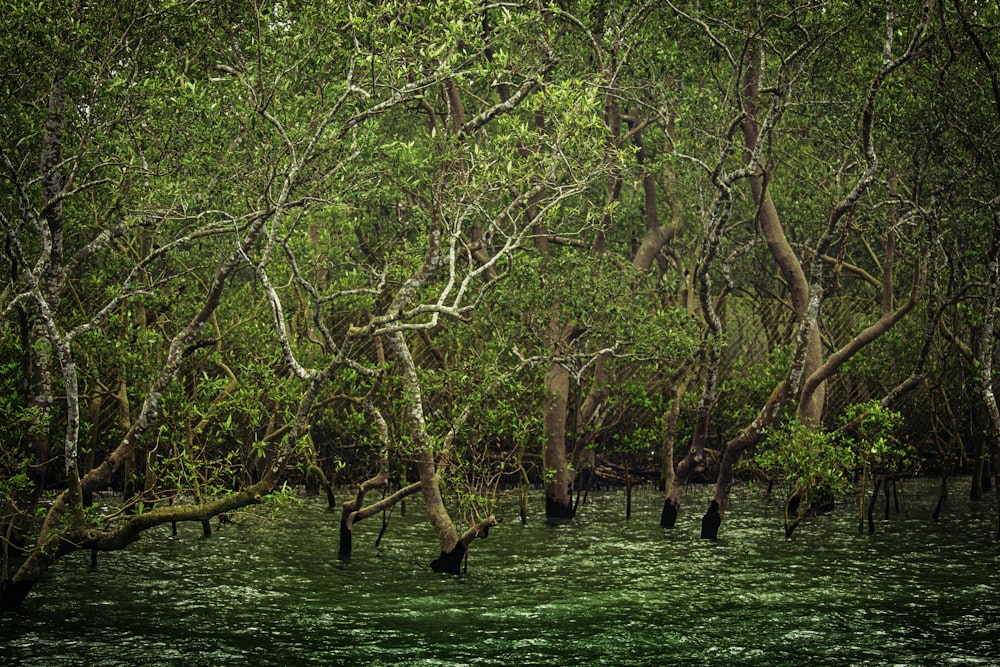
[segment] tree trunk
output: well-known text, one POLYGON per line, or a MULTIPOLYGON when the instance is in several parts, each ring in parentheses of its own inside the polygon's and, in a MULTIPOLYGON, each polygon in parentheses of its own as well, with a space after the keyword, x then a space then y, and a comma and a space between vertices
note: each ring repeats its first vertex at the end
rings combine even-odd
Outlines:
POLYGON ((677 426, 680 410, 680 404, 686 389, 687 382, 686 377, 675 385, 673 391, 673 398, 670 409, 666 417, 662 446, 662 472, 664 496, 664 505, 661 513, 660 524, 662 528, 671 528, 675 527, 679 511, 681 493, 687 482, 694 464, 691 450, 679 468, 685 468, 685 476, 680 475, 680 469, 675 471, 673 460, 677 426))
POLYGON ((544 412, 543 472, 545 496, 546 518, 572 518, 574 514, 572 503, 573 472, 568 463, 566 440, 566 426, 568 406, 569 382, 569 371, 558 363, 552 363, 547 370, 545 378, 546 400, 544 412))
MULTIPOLYGON (((995 347, 995 319, 996 309, 1000 301, 1000 195, 991 202, 994 220, 993 237, 988 260, 988 272, 987 295, 984 311, 979 360, 980 366, 980 390, 989 419, 989 449, 992 461, 992 469, 994 476, 1000 475, 1000 463, 996 454, 1000 446, 1000 413, 993 386, 993 359, 995 347)), ((996 487, 997 508, 1000 512, 1000 482, 996 487)), ((1000 518, 998 518, 997 538, 1000 539, 1000 518)))
MULTIPOLYGON (((802 264, 788 240, 768 186, 769 175, 761 172, 750 176, 751 191, 757 208, 756 220, 767 243, 771 255, 778 267, 786 283, 795 318, 800 322, 805 318, 809 301, 809 286, 802 264)), ((758 53, 756 57, 751 57, 744 75, 744 100, 746 112, 742 126, 745 144, 748 153, 753 151, 757 145, 760 131, 758 111, 762 56, 758 53)), ((825 383, 821 383, 798 407, 798 419, 805 424, 817 424, 821 418, 825 395, 825 383)), ((808 377, 822 362, 822 342, 818 321, 810 323, 808 344, 802 372, 804 377, 808 377)))
POLYGON ((722 520, 728 505, 731 489, 734 479, 734 467, 747 448, 758 441, 764 429, 771 425, 787 399, 787 381, 783 381, 774 389, 755 420, 741 431, 725 445, 715 489, 714 496, 702 521, 701 538, 713 540, 717 539, 722 520))
POLYGON ((340 534, 338 560, 347 560, 351 558, 353 542, 353 524, 393 507, 407 497, 420 490, 421 482, 408 485, 392 494, 369 506, 364 507, 364 498, 368 492, 377 489, 384 489, 389 484, 389 437, 388 426, 381 413, 374 405, 370 395, 363 400, 364 411, 375 424, 379 434, 380 447, 379 470, 374 476, 360 484, 354 498, 343 504, 340 525, 340 534))
MULTIPOLYGON (((1000 302, 1000 194, 990 202, 993 216, 993 232, 988 263, 988 280, 980 354, 980 386, 990 422, 990 440, 989 445, 998 513, 997 539, 1000 539, 1000 461, 998 455, 1000 448, 1000 413, 993 388, 993 358, 995 342, 995 332, 994 327, 997 307, 1000 302)), ((964 30, 973 42, 990 79, 993 105, 998 120, 1000 116, 1000 69, 966 12, 963 2, 956 0, 955 6, 964 30)))
MULTIPOLYGON (((62 74, 57 72, 49 92, 48 103, 39 159, 39 170, 42 175, 43 214, 38 223, 45 231, 49 247, 48 260, 39 277, 39 291, 52 313, 59 308, 65 289, 63 210, 64 179, 60 165, 63 155, 66 95, 62 85, 62 74)), ((54 459, 51 450, 51 419, 53 403, 53 377, 55 360, 49 331, 36 310, 34 316, 28 314, 24 323, 30 337, 26 347, 28 406, 36 415, 25 435, 30 462, 26 471, 32 486, 15 500, 16 507, 35 508, 46 486, 48 471, 54 459)), ((23 545, 34 518, 28 513, 14 509, 9 525, 3 524, 4 533, 10 532, 14 545, 23 545)))
MULTIPOLYGON (((774 259, 788 282, 799 327, 794 356, 786 379, 773 391, 764 408, 752 424, 727 443, 722 459, 714 497, 703 520, 702 537, 715 540, 728 502, 734 477, 733 469, 745 450, 759 439, 763 428, 771 424, 785 401, 798 399, 796 416, 803 424, 817 424, 821 416, 825 381, 848 359, 895 324, 915 303, 919 290, 916 274, 909 301, 895 312, 884 312, 878 323, 865 330, 823 363, 818 327, 821 306, 828 290, 824 285, 824 256, 831 245, 846 233, 846 223, 861 197, 874 183, 879 165, 873 139, 876 100, 883 84, 892 72, 912 57, 929 19, 929 4, 924 2, 920 21, 904 53, 894 60, 886 57, 872 79, 862 107, 860 138, 865 158, 865 169, 849 192, 831 208, 826 230, 815 245, 808 276, 789 245, 767 190, 766 173, 751 174, 751 184, 758 213, 757 217, 774 259)), ((743 130, 747 150, 753 152, 763 135, 757 122, 757 106, 763 60, 762 41, 747 60, 743 83, 743 130)), ((889 29, 883 53, 891 53, 892 33, 889 29)), ((892 26, 891 6, 886 15, 887 25, 892 26)))
MULTIPOLYGON (((232 502, 258 502, 260 493, 270 492, 274 474, 265 484, 251 487, 251 492, 239 492, 226 497, 224 502, 166 508, 134 516, 124 523, 123 528, 105 532, 88 528, 83 535, 74 535, 85 527, 80 510, 81 494, 105 488, 134 454, 137 441, 155 422, 160 398, 179 373, 185 361, 198 347, 191 344, 219 304, 228 278, 243 262, 244 253, 255 244, 263 225, 263 220, 247 230, 241 245, 223 264, 219 265, 198 312, 171 340, 167 357, 148 391, 137 419, 105 459, 81 478, 75 478, 76 470, 75 452, 67 452, 66 457, 72 468, 67 470, 70 480, 70 487, 58 496, 51 506, 41 527, 36 548, 13 576, 0 587, 0 608, 13 608, 19 605, 33 586, 58 558, 82 548, 114 549, 122 548, 138 537, 139 532, 162 515, 183 516, 194 513, 194 517, 174 520, 201 520, 215 515, 198 508, 229 510, 232 502)), ((61 359, 68 404, 70 397, 76 399, 75 365, 72 358, 61 359)), ((285 452, 275 459, 275 465, 284 465, 291 452, 285 452)), ((67 427, 67 434, 79 432, 71 422, 67 427)))
POLYGON ((427 431, 423 411, 422 394, 414 362, 402 333, 395 331, 386 335, 387 351, 396 363, 403 382, 404 403, 407 407, 405 417, 413 449, 412 459, 417 470, 427 513, 440 543, 441 555, 431 563, 433 571, 458 574, 460 565, 472 539, 486 536, 489 527, 498 524, 494 516, 487 517, 460 536, 451 519, 441 494, 440 479, 435 461, 433 444, 427 431))
POLYGON ((428 517, 437 535, 443 553, 451 552, 457 544, 459 537, 445 505, 440 488, 440 478, 437 472, 432 443, 426 429, 421 392, 414 362, 402 333, 397 331, 386 335, 386 350, 398 366, 398 371, 402 380, 404 403, 406 407, 405 419, 410 436, 413 450, 412 459, 416 467, 428 517))
POLYGON ((338 554, 338 560, 350 560, 352 552, 352 532, 354 524, 362 520, 393 507, 408 496, 421 490, 421 481, 406 486, 387 497, 366 507, 362 507, 364 496, 367 491, 384 486, 387 481, 378 476, 365 482, 360 486, 356 497, 343 505, 340 524, 340 538, 338 554))

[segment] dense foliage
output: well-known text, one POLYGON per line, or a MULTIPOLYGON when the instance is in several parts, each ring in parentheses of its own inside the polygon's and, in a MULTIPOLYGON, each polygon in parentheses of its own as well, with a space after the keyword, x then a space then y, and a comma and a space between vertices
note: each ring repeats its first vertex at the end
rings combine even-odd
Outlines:
POLYGON ((886 475, 975 473, 974 493, 997 467, 1000 420, 991 388, 1000 227, 1000 16, 995 3, 951 0, 924 4, 604 2, 278 2, 264 4, 131 0, 127 2, 8 3, 0 17, 0 221, 4 232, 0 332, 0 484, 5 605, 16 606, 54 560, 71 551, 121 549, 153 525, 202 521, 255 504, 289 484, 351 488, 343 510, 341 556, 350 556, 350 526, 419 491, 443 548, 434 568, 453 570, 473 538, 487 534, 497 494, 542 483, 550 516, 573 516, 573 496, 599 475, 621 482, 647 471, 660 477, 674 517, 685 483, 717 483, 702 534, 715 537, 736 477, 782 480, 800 520, 817 490, 854 494, 886 475), (110 517, 92 511, 93 495, 113 488, 122 502, 110 517))

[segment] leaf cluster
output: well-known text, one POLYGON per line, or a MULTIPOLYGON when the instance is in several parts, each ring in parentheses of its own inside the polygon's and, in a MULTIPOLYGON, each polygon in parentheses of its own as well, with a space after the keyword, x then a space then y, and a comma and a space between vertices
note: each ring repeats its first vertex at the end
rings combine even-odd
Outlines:
POLYGON ((850 405, 842 417, 838 429, 828 431, 792 419, 766 430, 764 438, 753 460, 769 475, 784 479, 809 493, 825 487, 835 494, 844 494, 852 490, 859 476, 903 471, 910 461, 911 447, 895 438, 895 433, 903 421, 899 413, 883 407, 876 401, 850 405))

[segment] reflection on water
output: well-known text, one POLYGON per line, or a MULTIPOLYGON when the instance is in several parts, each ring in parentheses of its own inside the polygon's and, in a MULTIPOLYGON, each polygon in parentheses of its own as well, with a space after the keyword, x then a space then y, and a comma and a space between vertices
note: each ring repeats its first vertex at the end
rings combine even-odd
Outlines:
POLYGON ((790 541, 784 541, 778 507, 751 490, 736 494, 718 543, 697 538, 707 490, 689 492, 677 530, 664 532, 657 526, 661 503, 654 492, 638 496, 626 524, 622 494, 593 494, 574 521, 551 525, 538 517, 521 526, 513 499, 506 511, 511 519, 472 546, 468 574, 456 578, 432 573, 426 565, 437 555, 433 532, 422 516, 419 501, 410 501, 406 516, 395 515, 379 550, 373 546, 379 525, 377 518, 357 525, 353 562, 336 561, 338 518, 310 499, 269 525, 256 522, 227 527, 206 541, 199 525, 182 526, 180 538, 170 538, 168 528, 150 533, 127 551, 102 555, 98 572, 88 571, 89 554, 78 554, 60 563, 18 612, 0 617, 0 663, 30 665, 666 665, 1000 665, 1000 547, 993 539, 996 523, 993 503, 968 503, 958 482, 939 524, 931 520, 937 484, 908 482, 905 513, 877 523, 875 536, 857 534, 856 506, 846 503, 834 514, 809 520, 790 541))

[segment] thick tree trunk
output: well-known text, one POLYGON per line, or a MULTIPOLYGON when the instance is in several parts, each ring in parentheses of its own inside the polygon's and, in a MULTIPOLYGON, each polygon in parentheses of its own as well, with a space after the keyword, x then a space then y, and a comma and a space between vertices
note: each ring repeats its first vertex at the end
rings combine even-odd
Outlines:
MULTIPOLYGON (((809 285, 802 264, 788 240, 768 186, 769 174, 758 173, 750 177, 751 192, 757 208, 756 219, 770 252, 786 283, 795 318, 800 322, 804 320, 809 302, 809 285)), ((747 111, 742 126, 746 150, 751 153, 757 145, 760 131, 758 119, 758 109, 761 68, 761 55, 750 59, 744 75, 744 103, 747 111)), ((798 419, 805 424, 816 424, 821 420, 825 396, 825 384, 821 383, 797 406, 798 419)), ((802 371, 804 377, 808 377, 822 362, 822 342, 818 320, 810 323, 809 339, 802 371)))
POLYGON ((386 347, 390 357, 398 364, 400 375, 403 381, 403 391, 406 408, 406 421, 413 449, 412 459, 417 469, 426 512, 437 535, 441 548, 441 556, 430 564, 433 570, 440 572, 456 573, 472 539, 486 536, 489 527, 497 524, 496 517, 490 516, 460 536, 449 515, 441 492, 440 481, 434 456, 434 447, 427 432, 423 411, 422 394, 412 357, 402 333, 397 331, 386 335, 386 347))
POLYGON ((546 514, 547 518, 570 518, 574 515, 572 501, 572 488, 574 476, 568 462, 566 442, 566 426, 568 406, 569 382, 569 371, 558 363, 552 363, 547 370, 545 378, 546 401, 544 411, 543 469, 546 514))
POLYGON ((461 571, 462 562, 467 552, 467 547, 459 541, 450 550, 446 551, 442 550, 441 555, 429 564, 434 572, 448 574, 459 574, 461 571))
POLYGON ((683 379, 675 385, 670 409, 665 420, 662 453, 662 473, 664 489, 664 505, 661 513, 660 524, 662 528, 674 528, 679 514, 681 496, 684 488, 695 472, 700 469, 703 459, 697 457, 698 452, 695 447, 690 448, 685 458, 675 471, 673 460, 674 456, 674 448, 681 401, 686 390, 687 380, 683 379))
POLYGON ((663 509, 661 513, 660 525, 664 528, 674 528, 679 515, 681 498, 683 491, 694 476, 704 470, 704 461, 696 458, 694 454, 694 448, 691 448, 685 458, 677 467, 673 483, 666 493, 663 509))
POLYGON ((711 501, 708 509, 702 519, 701 538, 713 540, 717 539, 723 516, 728 506, 731 488, 734 481, 734 468, 742 456, 745 449, 753 442, 750 438, 738 438, 727 443, 720 464, 720 469, 715 488, 715 495, 711 501))
POLYGON ((431 563, 431 567, 435 572, 447 574, 460 574, 462 569, 462 562, 468 552, 469 547, 473 539, 480 538, 487 538, 491 527, 498 525, 499 521, 492 515, 481 520, 460 536, 454 547, 446 551, 442 550, 438 558, 431 563))

